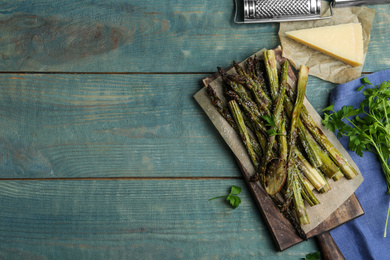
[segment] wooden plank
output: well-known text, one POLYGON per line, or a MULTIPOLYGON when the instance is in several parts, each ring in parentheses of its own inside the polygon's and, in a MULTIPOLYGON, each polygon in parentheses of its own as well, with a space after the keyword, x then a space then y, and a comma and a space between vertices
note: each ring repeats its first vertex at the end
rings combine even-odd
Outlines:
MULTIPOLYGON (((1 74, 0 99, 0 150, 1 154, 0 167, 0 178, 56 178, 79 177, 153 177, 208 176, 239 177, 241 175, 232 154, 203 111, 192 97, 201 87, 200 79, 206 75, 158 74, 120 75, 21 74, 1 74)), ((308 87, 308 95, 312 95, 319 110, 325 105, 323 97, 318 96, 319 89, 326 93, 333 85, 320 83, 313 78, 308 87)))
POLYGON ((234 258, 245 259, 303 259, 306 254, 318 251, 315 241, 310 240, 282 252, 277 251, 249 192, 244 181, 238 180, 144 180, 72 181, 57 180, 53 181, 0 181, 0 258, 9 259, 130 259, 230 259, 234 258), (227 193, 232 185, 240 185, 243 189, 241 196, 242 204, 236 209, 229 208, 224 199, 209 201, 209 198, 227 193))
POLYGON ((385 5, 369 6, 376 10, 375 14, 374 23, 371 30, 371 36, 365 63, 363 69, 365 71, 370 72, 374 72, 386 69, 388 69, 390 65, 390 58, 388 54, 389 52, 387 41, 390 33, 389 30, 389 21, 390 23, 389 15, 390 5, 384 4, 385 5))
POLYGON ((233 23, 232 16, 234 5, 233 1, 212 2, 196 1, 169 1, 169 3, 152 1, 134 1, 127 3, 120 0, 102 1, 85 1, 71 0, 65 5, 59 0, 49 1, 45 0, 33 5, 30 1, 13 1, 2 4, 2 13, 0 19, 0 33, 2 37, 0 48, 5 56, 0 65, 0 70, 9 71, 62 71, 147 72, 170 72, 207 71, 224 61, 227 55, 232 58, 250 53, 259 48, 259 44, 270 47, 278 43, 277 27, 251 26, 242 27, 233 23), (245 38, 248 44, 241 44, 245 38))
MULTIPOLYGON (((0 71, 55 71, 88 72, 205 72, 214 71, 216 64, 226 68, 231 60, 238 60, 251 54, 262 48, 271 48, 280 44, 277 34, 279 23, 265 24, 238 25, 233 22, 234 1, 179 1, 159 2, 149 0, 126 2, 120 0, 100 1, 88 1, 70 0, 65 6, 61 0, 43 0, 38 3, 25 0, 14 0, 1 2, 0 23, 0 59, 0 71)), ((372 29, 373 33, 365 68, 369 72, 387 68, 390 63, 389 57, 390 46, 386 44, 388 32, 388 22, 389 5, 372 6, 377 12, 372 29)))
POLYGON ((192 97, 199 88, 196 76, 190 75, 0 75, 2 82, 0 89, 0 110, 1 148, 0 177, 7 178, 110 177, 137 177, 158 176, 162 177, 197 176, 240 176, 235 162, 231 160, 231 153, 223 144, 218 134, 212 127, 192 97))

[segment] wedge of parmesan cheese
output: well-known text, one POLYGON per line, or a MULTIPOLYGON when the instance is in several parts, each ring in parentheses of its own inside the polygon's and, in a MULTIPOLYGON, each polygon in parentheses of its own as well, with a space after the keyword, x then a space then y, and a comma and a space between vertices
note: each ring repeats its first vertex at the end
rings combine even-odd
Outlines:
POLYGON ((344 24, 306 29, 286 32, 286 36, 309 47, 346 63, 355 67, 362 65, 364 61, 363 46, 363 40, 362 27, 360 23, 347 23, 349 24, 344 24))

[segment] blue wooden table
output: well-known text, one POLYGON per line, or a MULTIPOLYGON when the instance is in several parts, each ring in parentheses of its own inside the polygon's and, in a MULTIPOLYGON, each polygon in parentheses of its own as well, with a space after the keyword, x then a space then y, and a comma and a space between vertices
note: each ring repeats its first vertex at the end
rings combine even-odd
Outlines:
MULTIPOLYGON (((239 61, 264 48, 273 48, 280 44, 277 33, 280 24, 236 25, 233 21, 234 1, 175 1, 126 1, 118 0, 16 1, 0 1, 0 259, 276 259, 302 259, 308 254, 319 250, 315 240, 311 239, 282 252, 278 252, 237 165, 233 155, 192 96, 202 87, 201 80, 216 71, 217 66, 228 67, 234 59, 239 61), (242 205, 233 210, 222 200, 207 201, 212 197, 226 194, 232 185, 242 186, 242 205)), ((386 5, 370 6, 376 11, 364 74, 390 68, 390 7, 386 5)), ((328 97, 335 84, 310 77, 306 95, 319 113, 328 103, 328 97)))

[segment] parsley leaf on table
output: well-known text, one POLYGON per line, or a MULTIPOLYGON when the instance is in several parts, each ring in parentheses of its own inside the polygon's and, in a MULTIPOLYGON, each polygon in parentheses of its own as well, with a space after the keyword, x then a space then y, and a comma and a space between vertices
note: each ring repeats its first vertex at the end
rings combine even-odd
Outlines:
MULTIPOLYGON (((328 129, 334 132, 338 129, 337 137, 349 136, 349 148, 360 156, 363 156, 363 152, 368 151, 372 152, 378 156, 386 179, 387 187, 387 193, 390 194, 390 104, 390 81, 383 82, 378 86, 374 86, 366 77, 361 80, 364 85, 357 90, 363 91, 364 99, 358 108, 351 106, 345 106, 336 112, 333 105, 324 109, 325 113, 322 122, 328 129), (366 88, 367 84, 371 86, 366 88)), ((387 215, 384 237, 386 237, 388 219, 387 215)))
POLYGON ((219 198, 225 198, 226 196, 226 200, 229 201, 233 208, 237 208, 241 202, 241 201, 240 197, 236 196, 239 195, 241 192, 241 187, 232 185, 230 193, 229 195, 215 197, 208 200, 210 201, 219 198))
POLYGON ((305 260, 319 260, 320 258, 320 252, 313 252, 315 253, 307 254, 305 260))

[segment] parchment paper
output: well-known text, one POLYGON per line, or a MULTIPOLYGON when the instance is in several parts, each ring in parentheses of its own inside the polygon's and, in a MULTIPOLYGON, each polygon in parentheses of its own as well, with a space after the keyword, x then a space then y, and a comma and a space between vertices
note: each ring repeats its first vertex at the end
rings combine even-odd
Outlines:
MULTIPOLYGON (((289 60, 297 69, 303 64, 310 68, 310 75, 312 75, 327 81, 334 83, 345 83, 360 77, 364 64, 358 67, 354 67, 343 62, 328 56, 310 48, 287 37, 284 33, 288 31, 341 24, 350 23, 361 23, 363 28, 364 52, 364 58, 365 60, 370 39, 370 32, 376 10, 364 7, 333 8, 333 17, 329 19, 299 22, 290 22, 280 23, 279 36, 283 50, 283 56, 289 60)), ((329 10, 329 4, 325 7, 329 10)))
MULTIPOLYGON (((334 134, 321 125, 321 118, 305 97, 304 104, 308 110, 314 121, 318 124, 329 139, 348 161, 360 174, 352 180, 347 180, 345 177, 336 182, 329 180, 331 186, 331 190, 324 194, 314 193, 321 203, 311 208, 307 203, 306 206, 307 211, 310 220, 310 224, 302 226, 303 230, 307 233, 316 227, 330 215, 350 197, 362 182, 363 178, 356 165, 343 147, 339 142, 334 134)), ((241 140, 235 131, 219 113, 215 108, 207 95, 205 88, 202 88, 194 97, 210 119, 234 154, 248 172, 254 174, 255 170, 244 146, 241 140)), ((223 100, 222 79, 219 77, 209 83, 215 90, 220 98, 223 100)), ((263 50, 262 50, 255 54, 259 57, 262 57, 263 50)), ((290 84, 296 84, 289 80, 289 85, 295 89, 295 86, 291 86, 290 84)), ((233 73, 233 68, 227 72, 229 73, 233 73)))

